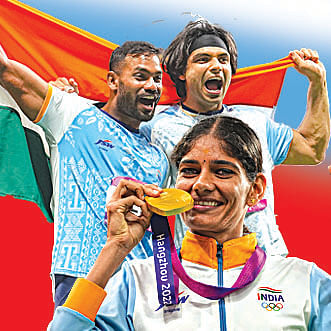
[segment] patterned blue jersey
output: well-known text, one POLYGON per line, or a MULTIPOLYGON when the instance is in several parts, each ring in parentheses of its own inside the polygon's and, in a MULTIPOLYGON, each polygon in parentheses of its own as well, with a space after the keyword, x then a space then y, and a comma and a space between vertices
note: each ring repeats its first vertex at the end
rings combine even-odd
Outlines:
MULTIPOLYGON (((123 176, 134 178, 147 183, 152 183, 162 186, 168 172, 168 163, 165 154, 157 147, 153 145, 137 130, 128 129, 109 115, 75 94, 64 93, 55 88, 49 88, 49 102, 46 102, 37 118, 41 118, 38 123, 44 130, 51 149, 51 161, 54 191, 52 204, 54 215, 55 236, 52 259, 52 273, 83 277, 88 273, 105 242, 107 237, 107 226, 104 219, 105 215, 106 192, 114 177, 123 176)), ((145 258, 152 255, 152 248, 150 240, 151 233, 146 233, 144 239, 130 254, 127 259, 138 258, 145 258)))

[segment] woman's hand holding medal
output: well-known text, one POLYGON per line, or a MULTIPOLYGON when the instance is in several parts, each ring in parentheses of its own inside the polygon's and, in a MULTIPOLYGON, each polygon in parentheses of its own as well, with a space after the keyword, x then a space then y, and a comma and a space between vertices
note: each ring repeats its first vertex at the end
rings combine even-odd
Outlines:
POLYGON ((119 183, 116 189, 107 205, 108 232, 107 237, 107 242, 113 242, 128 253, 134 247, 135 247, 142 238, 147 228, 149 227, 152 214, 145 200, 145 195, 155 198, 160 196, 162 189, 155 185, 151 184, 142 184, 134 181, 122 179, 119 183), (138 207, 142 210, 138 213, 134 213, 132 209, 138 207))
POLYGON ((108 225, 107 240, 93 267, 86 278, 104 288, 109 279, 120 265, 126 256, 139 242, 143 237, 146 230, 149 226, 151 217, 154 212, 167 216, 176 214, 190 209, 193 205, 193 201, 191 197, 187 192, 176 189, 162 189, 152 184, 143 184, 130 180, 122 179, 117 186, 107 205, 107 215, 108 225), (133 210, 139 206, 141 212, 136 214, 133 210))

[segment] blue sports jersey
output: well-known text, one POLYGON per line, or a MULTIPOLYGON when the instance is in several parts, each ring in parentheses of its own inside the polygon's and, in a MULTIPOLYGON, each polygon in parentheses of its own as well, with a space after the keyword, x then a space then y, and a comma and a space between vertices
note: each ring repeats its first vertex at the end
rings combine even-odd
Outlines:
MULTIPOLYGON (((105 112, 92 105, 75 94, 64 93, 55 88, 49 88, 47 100, 37 118, 39 124, 44 130, 51 149, 51 161, 54 191, 52 205, 54 213, 55 236, 52 259, 52 273, 83 277, 88 273, 105 242, 107 237, 107 226, 104 219, 105 215, 106 192, 114 177, 123 176, 134 178, 147 183, 152 183, 162 186, 167 174, 168 164, 165 154, 157 147, 151 144, 138 130, 128 129, 105 112)), ((151 234, 147 232, 143 240, 129 255, 127 259, 138 258, 145 258, 152 255, 152 248, 150 240, 151 234)))

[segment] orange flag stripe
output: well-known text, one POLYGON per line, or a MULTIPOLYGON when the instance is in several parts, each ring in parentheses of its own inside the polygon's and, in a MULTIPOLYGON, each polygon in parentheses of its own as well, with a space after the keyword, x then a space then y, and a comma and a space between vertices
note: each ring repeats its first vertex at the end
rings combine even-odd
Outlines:
MULTIPOLYGON (((74 77, 79 85, 81 95, 87 98, 105 101, 108 97, 109 93, 106 81, 109 57, 117 45, 35 9, 16 0, 0 0, 0 14, 1 24, 0 28, 1 42, 9 58, 19 61, 27 65, 47 81, 60 77, 74 77)), ((277 104, 286 71, 289 66, 293 66, 293 62, 287 57, 273 62, 239 69, 236 74, 232 77, 232 81, 224 101, 227 104, 244 104, 268 107, 273 107, 277 104)), ((179 101, 174 84, 166 73, 163 79, 163 92, 159 104, 171 104, 179 101)))
POLYGON ((48 81, 60 76, 71 77, 75 77, 79 84, 83 96, 98 100, 106 100, 108 93, 108 89, 105 82, 107 73, 109 58, 113 49, 117 47, 116 45, 47 15, 40 12, 28 6, 22 4, 17 1, 6 1, 0 0, 0 28, 1 42, 9 58, 19 61, 27 65, 44 79, 48 81))
POLYGON ((294 65, 293 61, 288 57, 269 63, 238 69, 236 74, 233 77, 228 91, 224 100, 224 103, 229 105, 236 104, 244 104, 256 106, 270 107, 274 107, 277 105, 287 68, 294 65))
POLYGON ((97 36, 79 28, 68 23, 60 20, 52 16, 38 10, 30 6, 15 0, 7 0, 7 1, 24 9, 28 12, 35 14, 51 22, 53 22, 63 27, 90 39, 94 41, 112 49, 114 49, 119 46, 107 40, 97 36))

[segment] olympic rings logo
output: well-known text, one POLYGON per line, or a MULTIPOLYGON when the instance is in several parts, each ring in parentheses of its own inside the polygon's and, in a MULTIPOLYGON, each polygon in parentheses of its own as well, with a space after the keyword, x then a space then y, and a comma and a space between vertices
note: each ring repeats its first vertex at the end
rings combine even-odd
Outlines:
POLYGON ((262 308, 266 309, 268 311, 278 311, 282 309, 283 309, 283 304, 279 303, 276 304, 271 302, 272 303, 262 302, 261 304, 262 308))

